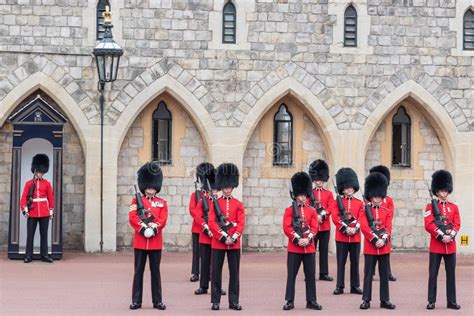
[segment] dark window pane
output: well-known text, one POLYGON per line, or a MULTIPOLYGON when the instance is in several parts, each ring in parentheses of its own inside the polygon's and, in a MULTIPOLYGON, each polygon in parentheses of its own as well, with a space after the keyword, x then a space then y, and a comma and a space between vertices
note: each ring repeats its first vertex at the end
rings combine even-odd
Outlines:
POLYGON ((355 9, 351 4, 350 6, 348 6, 344 13, 344 46, 347 47, 356 47, 357 45, 357 13, 355 9))
POLYGON ((277 112, 274 117, 274 135, 273 158, 273 165, 292 165, 292 136, 293 132, 292 127, 292 118, 291 113, 288 112, 286 105, 282 104, 277 112))
POLYGON ((223 16, 222 37, 223 43, 235 43, 236 41, 236 9, 234 5, 231 1, 228 1, 225 5, 223 9, 223 16))
POLYGON ((474 50, 474 35, 473 37, 474 31, 474 12, 471 8, 465 12, 463 19, 464 19, 463 28, 463 49, 466 50, 474 50))
POLYGON ((404 107, 400 107, 397 112, 394 116, 392 120, 392 165, 402 167, 409 167, 411 164, 411 120, 406 111, 404 107))
POLYGON ((171 131, 172 117, 171 113, 164 102, 160 102, 157 108, 153 114, 153 159, 157 160, 163 164, 171 164, 171 131))

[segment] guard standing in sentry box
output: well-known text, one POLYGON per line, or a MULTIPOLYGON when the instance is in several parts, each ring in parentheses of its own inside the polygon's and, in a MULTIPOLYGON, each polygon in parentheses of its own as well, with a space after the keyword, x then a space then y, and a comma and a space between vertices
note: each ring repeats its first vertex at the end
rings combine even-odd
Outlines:
POLYGON ((455 277, 456 255, 456 243, 455 238, 461 226, 461 221, 458 206, 448 200, 448 196, 453 192, 453 182, 451 174, 445 170, 438 170, 432 176, 431 188, 430 189, 431 202, 427 204, 424 215, 425 230, 431 235, 429 253, 429 271, 428 294, 428 300, 427 309, 434 309, 437 295, 437 278, 441 261, 444 258, 446 274, 446 284, 447 308, 456 310, 461 308, 456 299, 456 282, 455 277), (433 198, 433 193, 437 198, 433 198))
POLYGON ((166 307, 162 300, 162 294, 160 268, 162 249, 162 231, 166 225, 168 214, 167 202, 156 195, 160 192, 162 186, 163 176, 162 171, 157 162, 150 162, 142 166, 137 172, 138 184, 140 192, 136 192, 135 196, 131 203, 129 213, 129 221, 135 232, 133 239, 134 257, 134 266, 135 270, 133 282, 132 297, 132 304, 128 307, 133 310, 141 308, 142 304, 143 284, 143 276, 146 262, 148 256, 151 275, 151 284, 153 308, 165 311, 166 307))
POLYGON ((225 256, 227 256, 229 271, 229 287, 228 291, 229 309, 241 311, 242 307, 239 302, 240 284, 239 278, 241 249, 241 237, 243 233, 245 225, 245 209, 243 204, 232 196, 232 192, 234 188, 238 187, 239 181, 239 171, 236 165, 231 163, 224 163, 217 168, 216 181, 216 187, 222 190, 222 196, 217 199, 214 195, 212 198, 214 212, 209 213, 209 227, 212 233, 211 270, 211 296, 212 310, 219 310, 222 291, 222 272, 225 256))
POLYGON ((33 259, 33 245, 36 228, 39 222, 40 238, 40 249, 41 261, 50 263, 54 262, 52 258, 48 253, 48 232, 49 220, 53 218, 54 214, 54 195, 52 187, 49 181, 43 178, 44 174, 48 172, 49 168, 49 159, 47 155, 43 154, 36 154, 32 160, 31 170, 34 178, 26 182, 20 202, 20 207, 23 214, 27 219, 27 238, 24 262, 29 264, 33 259))
POLYGON ((311 179, 307 173, 303 172, 297 172, 291 179, 291 184, 290 193, 292 200, 292 205, 285 209, 283 219, 283 230, 288 239, 287 274, 286 292, 285 297, 286 302, 282 310, 290 310, 294 308, 295 292, 295 282, 301 263, 303 263, 305 277, 306 293, 306 309, 322 310, 316 299, 315 260, 315 244, 313 240, 318 232, 318 219, 316 211, 312 206, 308 205, 308 199, 311 194, 312 188, 312 184, 311 179))
POLYGON ((389 287, 389 255, 391 251, 390 241, 392 230, 392 212, 389 208, 385 207, 383 201, 387 193, 388 182, 386 176, 378 172, 372 172, 366 177, 365 182, 364 198, 367 200, 363 212, 360 217, 361 229, 364 236, 364 256, 365 260, 364 277, 364 282, 361 309, 369 309, 372 298, 372 292, 373 272, 378 261, 379 265, 380 285, 380 307, 387 309, 395 309, 395 305, 390 302, 389 287))

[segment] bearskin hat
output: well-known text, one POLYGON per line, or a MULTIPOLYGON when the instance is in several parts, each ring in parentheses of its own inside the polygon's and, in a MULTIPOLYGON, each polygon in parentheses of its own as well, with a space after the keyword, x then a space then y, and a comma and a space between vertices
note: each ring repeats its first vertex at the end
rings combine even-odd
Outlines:
POLYGON ((372 167, 369 171, 369 173, 377 172, 382 173, 387 179, 389 185, 390 183, 390 178, 391 180, 390 172, 389 168, 383 165, 379 165, 372 167))
POLYGON ((297 172, 292 176, 291 180, 291 184, 293 189, 293 193, 295 197, 298 195, 306 195, 307 197, 311 194, 312 186, 312 181, 308 173, 304 172, 297 172))
POLYGON ((199 179, 203 187, 207 192, 211 189, 208 187, 208 180, 212 188, 215 181, 215 169, 213 165, 211 163, 203 162, 196 167, 196 179, 199 179))
POLYGON ((336 182, 338 193, 342 195, 345 188, 353 187, 355 193, 359 190, 359 184, 357 175, 353 169, 349 168, 340 168, 336 174, 336 182))
POLYGON ((453 181, 451 173, 445 170, 438 170, 433 173, 432 177, 431 188, 432 193, 436 196, 438 191, 445 190, 449 193, 452 193, 453 189, 453 181))
POLYGON ((138 170, 137 174, 137 178, 139 189, 143 195, 145 194, 145 190, 150 188, 155 189, 157 193, 161 190, 163 179, 163 174, 158 162, 157 161, 153 161, 145 164, 138 170))
POLYGON ((380 172, 371 172, 366 178, 364 187, 365 199, 370 200, 374 197, 378 197, 385 198, 387 194, 388 181, 385 175, 380 172))
POLYGON ((239 183, 239 172, 238 168, 235 164, 231 163, 224 163, 219 165, 217 169, 216 176, 216 182, 215 186, 219 189, 230 187, 234 188, 238 187, 239 183))
POLYGON ((329 169, 328 164, 323 160, 319 159, 312 162, 309 167, 309 176, 310 174, 312 180, 315 181, 324 181, 324 182, 328 181, 329 177, 329 169))
POLYGON ((49 169, 49 158, 47 155, 43 154, 37 154, 32 158, 31 171, 33 173, 38 172, 43 173, 47 173, 49 169))

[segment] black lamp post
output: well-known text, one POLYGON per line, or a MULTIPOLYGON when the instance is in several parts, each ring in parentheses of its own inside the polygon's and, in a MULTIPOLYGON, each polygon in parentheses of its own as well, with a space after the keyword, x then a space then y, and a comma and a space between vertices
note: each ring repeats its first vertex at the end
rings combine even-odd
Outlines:
POLYGON ((103 137, 104 115, 104 93, 105 82, 114 82, 117 78, 118 69, 120 58, 123 54, 123 49, 114 41, 111 30, 112 26, 111 19, 111 14, 108 6, 106 6, 106 10, 103 14, 104 18, 104 27, 105 31, 103 39, 98 44, 93 51, 96 61, 99 80, 98 87, 100 94, 100 126, 101 130, 100 151, 100 251, 103 252, 103 137))

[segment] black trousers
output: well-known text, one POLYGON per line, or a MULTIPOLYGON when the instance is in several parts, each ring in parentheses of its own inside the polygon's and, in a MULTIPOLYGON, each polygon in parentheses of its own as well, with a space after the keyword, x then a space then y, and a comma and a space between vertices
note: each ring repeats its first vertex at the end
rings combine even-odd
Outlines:
POLYGON ((199 246, 200 254, 200 288, 207 289, 209 288, 210 277, 211 261, 211 245, 209 244, 202 244, 202 242, 199 246))
MULTIPOLYGON (((390 258, 390 254, 388 254, 389 257, 388 262, 388 266, 389 276, 392 275, 391 267, 390 258)), ((376 270, 374 267, 373 274, 374 276, 375 274, 375 270, 376 270)))
POLYGON ((318 232, 315 238, 315 247, 317 247, 319 241, 319 275, 322 276, 327 275, 329 274, 328 263, 328 248, 330 236, 330 231, 322 231, 318 232))
POLYGON ((289 251, 287 258, 287 280, 286 289, 285 300, 290 301, 294 301, 295 297, 295 286, 296 278, 301 264, 303 261, 303 267, 305 276, 306 296, 306 301, 316 301, 316 292, 315 269, 315 253, 308 254, 290 253, 289 251))
POLYGON ((199 240, 199 233, 192 233, 192 267, 191 274, 195 275, 199 275, 199 258, 200 254, 199 247, 200 247, 199 240))
POLYGON ((227 254, 228 267, 230 276, 229 281, 228 295, 229 303, 239 303, 239 280, 240 258, 240 249, 228 250, 212 249, 211 254, 211 303, 220 303, 222 284, 222 272, 225 255, 227 254))
POLYGON ((27 220, 27 238, 25 256, 28 257, 32 257, 33 253, 33 249, 34 237, 37 225, 39 222, 40 240, 40 252, 41 256, 48 256, 48 229, 50 217, 45 217, 35 218, 29 217, 27 220))
POLYGON ((380 301, 389 301, 389 269, 388 271, 389 253, 384 255, 364 255, 365 260, 364 275, 364 280, 362 300, 367 301, 372 301, 372 287, 373 275, 377 261, 379 264, 380 286, 380 301))
POLYGON ((337 270, 337 282, 336 286, 341 288, 345 288, 345 266, 347 259, 348 253, 350 257, 350 287, 360 287, 359 268, 360 243, 356 243, 340 242, 336 241, 337 270))
POLYGON ((132 295, 132 302, 140 304, 142 303, 143 285, 143 277, 146 261, 148 255, 149 261, 149 266, 151 274, 151 280, 152 300, 153 304, 157 304, 162 302, 162 296, 161 279, 160 270, 161 254, 161 250, 148 250, 134 249, 134 268, 135 268, 133 284, 132 295))
POLYGON ((455 277, 456 255, 455 253, 451 254, 444 254, 430 253, 429 262, 429 271, 428 294, 428 301, 434 303, 436 302, 437 290, 437 278, 442 257, 444 259, 446 274, 446 285, 447 301, 452 303, 456 303, 456 290, 455 277))

